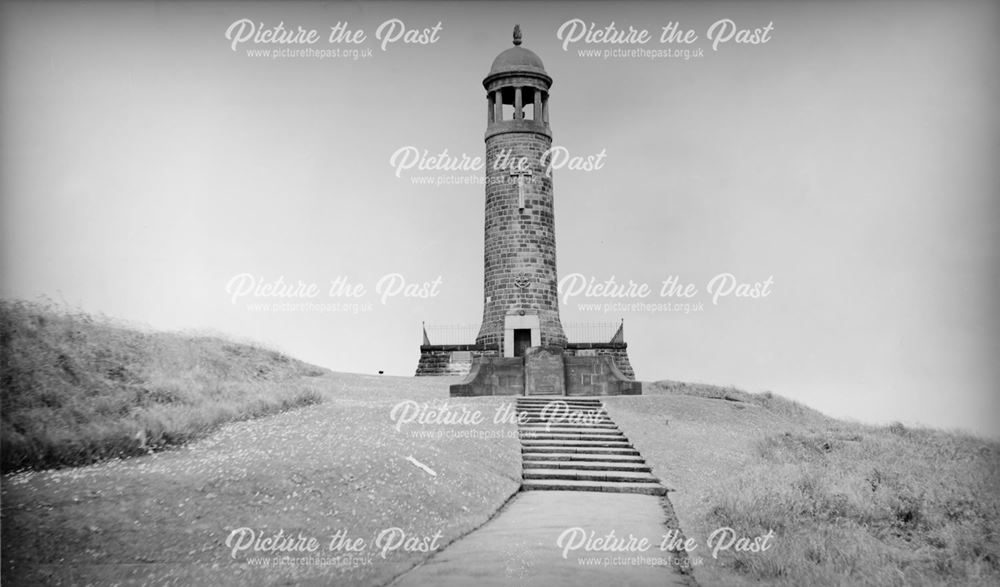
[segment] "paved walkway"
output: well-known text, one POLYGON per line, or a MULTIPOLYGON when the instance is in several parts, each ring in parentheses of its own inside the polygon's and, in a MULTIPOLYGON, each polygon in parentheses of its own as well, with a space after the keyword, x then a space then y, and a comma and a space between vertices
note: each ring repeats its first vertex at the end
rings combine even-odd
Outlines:
POLYGON ((675 567, 678 559, 672 553, 659 550, 663 535, 669 530, 659 497, 633 494, 544 490, 519 493, 496 517, 482 527, 450 545, 421 565, 394 581, 393 587, 435 586, 474 587, 507 586, 538 586, 553 587, 579 585, 664 586, 692 586, 696 584, 690 577, 680 574, 675 567), (562 533, 573 528, 582 528, 584 537, 604 538, 613 530, 615 539, 646 538, 651 546, 644 552, 605 552, 598 550, 588 552, 582 547, 567 553, 557 543, 562 533), (596 564, 582 564, 581 560, 596 560, 596 564), (657 566, 654 561, 667 564, 657 566))

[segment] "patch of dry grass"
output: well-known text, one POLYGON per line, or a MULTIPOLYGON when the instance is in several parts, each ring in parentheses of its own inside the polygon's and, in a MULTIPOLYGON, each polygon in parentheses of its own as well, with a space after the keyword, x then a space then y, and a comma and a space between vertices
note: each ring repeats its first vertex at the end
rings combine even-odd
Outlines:
POLYGON ((735 554, 726 560, 733 570, 752 579, 771 583, 800 584, 805 580, 811 584, 896 585, 996 585, 1000 580, 1000 446, 968 436, 896 426, 884 429, 851 424, 814 432, 789 432, 767 436, 755 442, 752 458, 732 477, 713 489, 707 514, 709 522, 752 535, 772 529, 783 538, 784 546, 762 556, 751 553, 735 554))
POLYGON ((647 385, 643 392, 649 394, 658 394, 671 393, 710 399, 721 399, 727 401, 748 404, 765 408, 771 413, 781 417, 793 419, 803 424, 825 423, 830 420, 827 416, 815 410, 797 402, 769 392, 757 393, 749 393, 732 386, 725 387, 699 383, 692 383, 662 380, 647 385))
POLYGON ((111 457, 141 454, 154 448, 178 444, 202 436, 225 422, 257 417, 320 401, 322 396, 313 378, 326 371, 263 348, 210 337, 144 331, 116 324, 110 320, 49 305, 19 301, 0 301, 0 406, 2 410, 0 465, 3 471, 84 464, 111 457))
POLYGON ((646 387, 647 396, 609 400, 609 410, 660 477, 677 490, 669 495, 685 532, 697 540, 702 564, 695 567, 695 576, 708 585, 1000 585, 1000 444, 964 434, 905 427, 899 424, 883 427, 840 422, 773 394, 751 394, 730 388, 667 382, 646 387), (712 530, 729 526, 742 536, 758 536, 774 530, 773 548, 764 553, 726 551, 713 558, 706 542, 712 530))

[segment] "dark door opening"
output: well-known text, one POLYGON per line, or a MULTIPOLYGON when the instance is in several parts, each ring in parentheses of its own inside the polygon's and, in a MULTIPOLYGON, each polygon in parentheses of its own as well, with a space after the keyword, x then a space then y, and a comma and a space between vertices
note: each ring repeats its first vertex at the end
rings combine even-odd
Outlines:
POLYGON ((514 356, 519 357, 524 356, 526 351, 531 345, 531 329, 514 329, 513 333, 514 335, 514 356))

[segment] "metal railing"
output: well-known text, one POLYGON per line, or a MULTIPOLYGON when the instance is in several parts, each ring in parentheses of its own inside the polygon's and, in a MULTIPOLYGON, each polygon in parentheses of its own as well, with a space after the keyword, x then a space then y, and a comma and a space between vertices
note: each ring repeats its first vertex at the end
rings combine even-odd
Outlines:
POLYGON ((480 328, 480 324, 437 325, 428 325, 424 324, 423 327, 428 343, 434 345, 465 344, 474 344, 480 328))
POLYGON ((567 341, 573 343, 605 343, 610 342, 617 332, 620 324, 616 322, 588 322, 586 323, 563 323, 563 329, 567 337, 567 341))

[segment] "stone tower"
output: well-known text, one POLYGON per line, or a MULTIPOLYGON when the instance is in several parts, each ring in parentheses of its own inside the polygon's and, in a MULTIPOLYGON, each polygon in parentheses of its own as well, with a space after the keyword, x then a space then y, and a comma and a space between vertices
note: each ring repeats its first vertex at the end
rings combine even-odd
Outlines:
POLYGON ((485 216, 484 279, 484 312, 476 344, 488 349, 496 349, 500 356, 521 356, 528 347, 545 346, 566 347, 567 341, 559 318, 552 177, 546 175, 542 157, 551 147, 552 138, 549 120, 549 92, 552 82, 538 55, 521 46, 520 26, 514 26, 513 46, 499 54, 483 82, 487 97, 485 216))
POLYGON ((546 175, 547 155, 553 141, 549 121, 549 92, 553 82, 537 54, 521 46, 520 27, 514 26, 513 46, 497 55, 483 83, 487 98, 483 318, 475 343, 432 344, 425 326, 416 375, 466 375, 463 380, 449 386, 450 396, 514 395, 565 396, 641 394, 641 383, 634 381, 622 325, 609 340, 568 342, 559 314, 552 177, 546 175))

